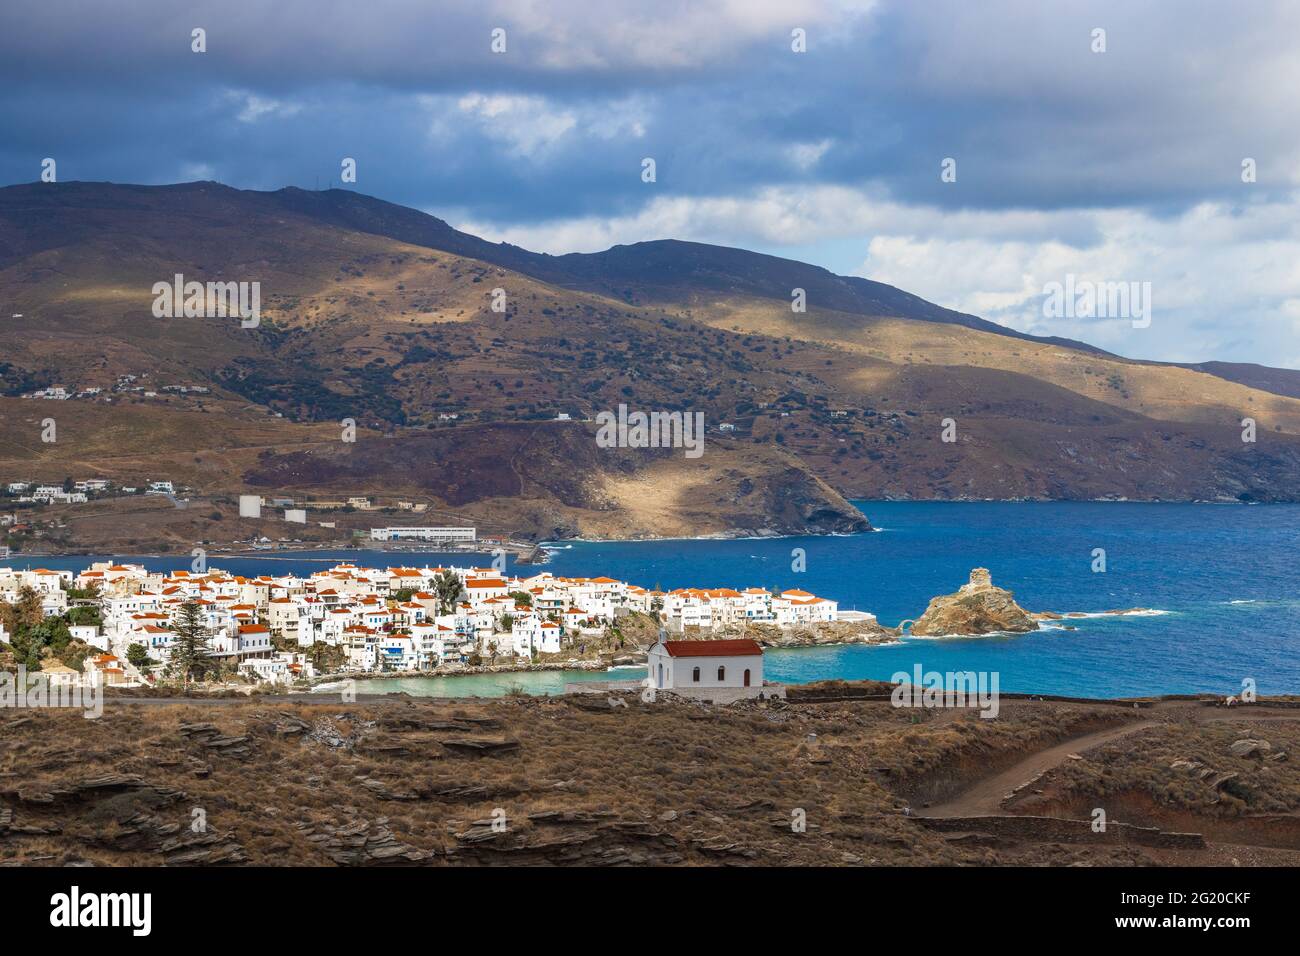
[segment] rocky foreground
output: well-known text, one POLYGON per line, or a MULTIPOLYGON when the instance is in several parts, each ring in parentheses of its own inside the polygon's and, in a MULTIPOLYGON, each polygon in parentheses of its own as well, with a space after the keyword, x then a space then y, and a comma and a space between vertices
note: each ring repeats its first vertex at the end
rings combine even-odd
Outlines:
POLYGON ((0 713, 0 865, 239 865, 407 866, 508 864, 699 865, 1155 864, 1177 862, 1300 863, 1300 766, 1286 758, 1300 743, 1296 712, 1171 701, 1143 707, 1004 699, 996 720, 969 711, 893 708, 878 687, 835 682, 792 689, 790 701, 750 702, 720 708, 663 695, 648 704, 636 694, 461 701, 391 698, 373 700, 110 702, 102 718, 88 721, 72 710, 0 713), (1006 805, 978 806, 979 819, 935 819, 926 808, 960 805, 980 779, 1006 772, 1027 782, 1006 805), (1126 827, 1096 835, 1087 822, 1089 808, 1104 806, 1126 827), (1100 733, 1114 743, 1086 750, 1086 736, 1100 733))

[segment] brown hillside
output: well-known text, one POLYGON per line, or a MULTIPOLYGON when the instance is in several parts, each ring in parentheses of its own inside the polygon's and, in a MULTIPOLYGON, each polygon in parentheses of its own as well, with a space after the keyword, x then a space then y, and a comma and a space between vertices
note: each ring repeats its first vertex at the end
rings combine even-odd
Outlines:
POLYGON ((772 290, 784 283, 757 268, 786 269, 788 261, 684 244, 622 247, 605 258, 544 257, 468 237, 427 216, 354 194, 252 193, 210 184, 158 187, 65 184, 0 190, 1 392, 13 397, 50 384, 105 390, 101 397, 60 403, 0 400, 1 478, 12 480, 113 469, 134 475, 163 471, 209 494, 295 484, 294 461, 313 491, 425 494, 433 504, 506 515, 533 533, 660 534, 764 529, 839 530, 848 496, 1300 500, 1300 400, 1189 368, 1127 360, 1066 343, 995 333, 897 290, 806 274, 848 311, 824 309, 810 289, 810 312, 796 316, 772 290), (703 411, 710 438, 704 458, 647 457, 634 467, 562 430, 566 443, 530 455, 540 471, 524 480, 498 466, 516 431, 491 426, 593 416, 618 406, 703 411), (151 286, 179 272, 194 279, 260 281, 262 325, 248 330, 234 320, 154 318, 151 286), (342 465, 339 423, 351 417, 362 429, 354 467, 342 465), (40 446, 38 423, 54 409, 68 445, 40 446), (419 474, 425 448, 447 463, 440 474, 419 474), (1241 442, 1243 417, 1258 421, 1257 442, 1241 442), (495 287, 506 292, 506 312, 490 309, 495 287), (177 396, 165 386, 200 386, 209 392, 177 396), (956 424, 956 442, 939 440, 947 418, 956 424))

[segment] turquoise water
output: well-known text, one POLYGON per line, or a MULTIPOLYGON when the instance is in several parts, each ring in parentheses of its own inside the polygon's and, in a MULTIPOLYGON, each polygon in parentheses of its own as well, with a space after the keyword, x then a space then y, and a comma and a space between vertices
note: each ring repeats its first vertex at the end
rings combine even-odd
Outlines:
MULTIPOLYGON (((1169 612, 1155 617, 1092 618, 1068 622, 1078 630, 1052 629, 1019 636, 935 640, 911 639, 894 646, 771 650, 765 663, 768 679, 801 682, 836 677, 886 679, 917 664, 934 671, 998 671, 1002 690, 1099 696, 1240 690, 1242 678, 1254 678, 1261 693, 1300 693, 1300 505, 1214 505, 1114 503, 855 502, 881 531, 867 535, 746 540, 574 543, 559 546, 546 569, 561 575, 610 575, 648 586, 796 586, 839 601, 842 607, 873 611, 887 625, 919 616, 932 596, 956 590, 974 566, 983 566, 1028 609, 1091 612, 1140 606, 1169 612), (1106 572, 1092 572, 1095 548, 1106 549, 1106 572), (793 570, 794 548, 805 551, 806 571, 793 570)), ((538 693, 558 693, 565 681, 606 677, 589 671, 366 682, 365 689, 446 694, 500 694, 513 685, 538 693)), ((278 557, 212 558, 212 564, 243 574, 307 572, 344 558, 363 564, 424 563, 425 557, 353 550, 278 557)), ((138 559, 153 568, 188 566, 188 558, 138 559)), ((51 568, 81 568, 89 558, 41 559, 51 568)), ((443 559, 466 565, 472 557, 461 553, 443 559)), ((638 673, 622 669, 609 677, 632 679, 638 673)))

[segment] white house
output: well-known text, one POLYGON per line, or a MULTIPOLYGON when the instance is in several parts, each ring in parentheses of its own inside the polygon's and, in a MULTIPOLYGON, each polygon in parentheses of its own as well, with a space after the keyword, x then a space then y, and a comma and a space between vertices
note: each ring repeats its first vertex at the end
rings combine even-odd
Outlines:
POLYGON ((397 671, 416 670, 420 664, 420 649, 413 637, 408 635, 381 635, 376 646, 376 665, 379 669, 397 671))
POLYGON ((760 696, 763 692, 763 649, 755 640, 739 639, 688 641, 671 641, 660 639, 648 651, 648 674, 653 686, 658 689, 686 695, 719 696, 717 692, 733 692, 722 696, 760 696))
POLYGON ((513 621, 511 634, 513 650, 517 656, 530 656, 535 651, 541 653, 558 653, 561 648, 562 627, 556 623, 543 620, 537 612, 522 614, 513 621))
POLYGON ((240 672, 261 681, 286 684, 299 677, 312 677, 316 673, 313 666, 304 654, 282 653, 276 654, 269 658, 251 658, 240 663, 239 668, 240 672))
POLYGON ((509 589, 507 583, 499 578, 481 578, 468 580, 464 583, 470 605, 476 609, 482 606, 488 601, 507 596, 509 589))
POLYGON ((98 625, 70 625, 69 631, 73 640, 79 640, 102 651, 106 652, 110 650, 110 641, 108 635, 101 633, 98 625))

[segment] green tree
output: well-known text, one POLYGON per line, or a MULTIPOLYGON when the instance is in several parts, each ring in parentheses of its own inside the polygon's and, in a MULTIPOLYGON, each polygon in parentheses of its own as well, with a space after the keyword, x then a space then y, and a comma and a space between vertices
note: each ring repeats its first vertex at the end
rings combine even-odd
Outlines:
POLYGON ((138 670, 142 672, 153 666, 155 662, 149 657, 148 650, 143 644, 137 643, 133 643, 128 647, 126 656, 129 663, 138 670))
POLYGON ((65 589, 67 597, 70 601, 73 600, 88 601, 97 603, 101 597, 101 585, 97 582, 93 582, 85 588, 70 587, 65 589))
POLYGON ((65 665, 77 671, 85 671, 84 663, 87 658, 98 652, 98 650, 81 641, 72 641, 59 656, 59 660, 65 665))
POLYGON ((0 620, 10 634, 14 634, 40 623, 44 617, 41 595, 29 586, 23 586, 19 591, 18 600, 12 603, 0 603, 0 620))
POLYGON ((77 606, 69 609, 64 616, 69 625, 89 625, 98 626, 103 624, 100 608, 89 606, 77 606))
POLYGON ((509 592, 508 596, 514 600, 516 604, 521 604, 528 607, 532 607, 532 595, 524 591, 509 592))
POLYGON ((30 671, 41 670, 41 662, 48 648, 50 653, 57 655, 65 651, 71 642, 71 635, 66 622, 61 617, 43 618, 33 625, 20 624, 11 635, 10 643, 17 663, 24 665, 30 671))
POLYGON ((38 642, 42 648, 48 647, 56 654, 61 654, 71 642, 72 638, 67 622, 61 617, 44 618, 40 623, 28 630, 28 634, 31 640, 38 642))
POLYGON ((186 684, 191 680, 201 680, 214 669, 214 662, 208 653, 211 633, 204 623, 201 608, 194 600, 183 603, 172 627, 176 637, 173 648, 171 664, 172 671, 186 684))
POLYGON ((439 614, 445 614, 452 613, 465 595, 465 590, 461 579, 451 569, 441 571, 433 583, 433 591, 438 600, 439 614))

